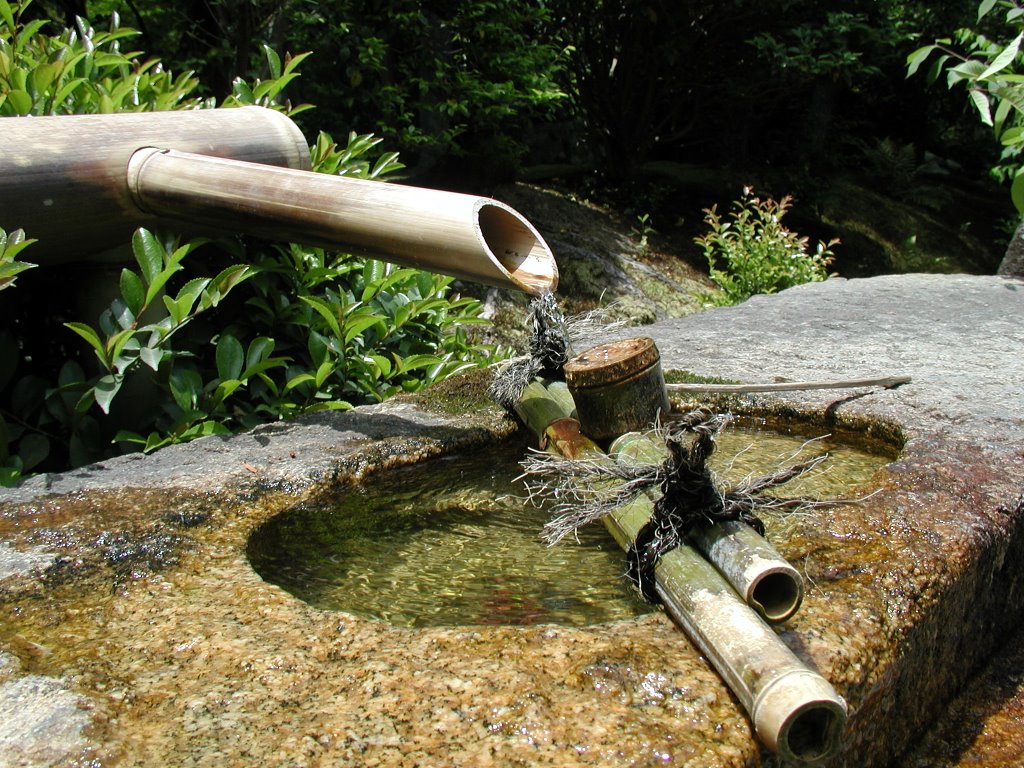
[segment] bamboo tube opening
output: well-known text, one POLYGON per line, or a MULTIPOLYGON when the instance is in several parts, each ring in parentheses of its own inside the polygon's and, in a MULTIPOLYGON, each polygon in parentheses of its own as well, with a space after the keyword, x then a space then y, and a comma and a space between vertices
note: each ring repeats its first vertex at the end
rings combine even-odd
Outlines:
POLYGON ((753 717, 757 731, 769 747, 774 749, 786 760, 813 764, 833 756, 838 750, 847 715, 844 703, 838 699, 824 680, 809 670, 796 670, 778 679, 758 696, 753 708, 753 717))
POLYGON ((495 201, 486 201, 481 203, 477 213, 479 229, 484 242, 493 257, 510 275, 514 282, 525 287, 527 293, 537 295, 554 290, 557 285, 557 269, 552 253, 542 238, 528 221, 512 209, 495 201))
POLYGON ((799 760, 811 763, 820 761, 834 752, 831 741, 837 737, 840 721, 835 712, 830 708, 811 706, 794 717, 787 734, 787 751, 799 760))
POLYGON ((753 607, 771 623, 782 623, 795 614, 802 600, 803 594, 802 583, 799 578, 794 578, 790 568, 763 572, 752 586, 749 599, 753 607))

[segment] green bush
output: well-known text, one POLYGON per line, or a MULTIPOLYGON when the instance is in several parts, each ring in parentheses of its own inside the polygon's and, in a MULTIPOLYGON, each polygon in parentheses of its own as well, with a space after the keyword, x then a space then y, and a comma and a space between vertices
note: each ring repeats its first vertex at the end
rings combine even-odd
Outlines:
POLYGON ((756 197, 750 187, 745 187, 741 198, 734 202, 734 209, 727 219, 718 215, 716 207, 705 210, 705 221, 710 231, 694 240, 703 249, 709 265, 711 279, 720 289, 720 293, 710 294, 705 298, 713 305, 735 305, 756 294, 771 294, 802 283, 822 281, 829 277, 828 268, 834 257, 831 249, 839 240, 818 243, 813 252, 808 252, 809 239, 787 229, 781 221, 793 202, 788 195, 778 201, 756 197))
MULTIPOLYGON (((480 302, 453 294, 450 278, 294 244, 273 246, 242 240, 180 242, 167 234, 139 229, 132 242, 135 263, 121 269, 117 296, 97 319, 82 318, 49 327, 26 296, 20 318, 0 329, 0 484, 11 485, 27 472, 66 469, 129 450, 149 450, 206 435, 227 433, 266 421, 324 409, 344 409, 420 388, 466 368, 490 363, 499 350, 473 341, 467 327, 483 322, 480 302), (118 428, 117 410, 139 396, 140 383, 148 402, 127 430, 118 428)), ((174 77, 157 62, 120 49, 135 33, 113 21, 108 32, 97 32, 81 19, 76 30, 49 35, 43 22, 21 22, 30 0, 0 0, 0 115, 63 114, 215 107, 213 100, 199 95, 200 83, 189 73, 174 77)), ((343 147, 321 132, 311 150, 314 171, 381 180, 402 167, 394 153, 379 154, 378 138, 352 133, 343 147)), ((294 114, 309 105, 292 106, 284 96, 306 54, 283 58, 264 45, 268 78, 247 82, 237 78, 225 106, 257 104, 294 114)), ((0 238, 0 288, 29 265, 14 259, 29 242, 18 230, 0 238)), ((33 288, 22 282, 15 295, 33 288)))
POLYGON ((935 83, 944 73, 947 88, 961 87, 966 88, 969 99, 983 124, 991 127, 1002 148, 999 160, 990 171, 995 179, 1011 182, 1011 199, 1018 212, 1024 214, 1024 93, 1024 53, 1020 50, 1024 39, 1024 6, 1015 0, 980 0, 975 28, 958 28, 952 38, 942 38, 907 55, 907 77, 913 76, 929 59, 928 80, 935 83), (992 34, 984 34, 980 28, 988 22, 992 27, 992 34))

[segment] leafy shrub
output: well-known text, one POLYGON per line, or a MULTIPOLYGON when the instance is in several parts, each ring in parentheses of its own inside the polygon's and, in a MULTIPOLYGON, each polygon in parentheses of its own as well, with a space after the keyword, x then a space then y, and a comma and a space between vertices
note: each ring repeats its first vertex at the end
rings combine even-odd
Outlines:
MULTIPOLYGON (((13 484, 24 472, 65 469, 128 450, 146 450, 315 410, 343 409, 417 389, 459 371, 490 362, 499 350, 473 342, 466 328, 480 322, 480 303, 451 293, 451 278, 298 245, 269 245, 243 240, 179 242, 163 233, 138 230, 131 242, 135 263, 121 269, 116 297, 94 322, 67 319, 63 335, 38 316, 29 297, 19 319, 0 330, 0 484, 13 484), (134 411, 128 431, 117 412, 137 399, 141 381, 147 405, 134 411)), ((214 107, 213 100, 197 95, 201 84, 189 73, 174 78, 156 61, 120 51, 121 43, 137 34, 113 21, 108 32, 97 33, 85 20, 53 37, 41 22, 20 22, 29 0, 0 0, 0 115, 57 114, 214 107)), ((352 133, 343 147, 322 132, 311 150, 314 171, 382 180, 402 167, 394 153, 376 155, 379 139, 352 133)), ((292 114, 310 107, 290 105, 283 93, 306 54, 283 57, 263 46, 269 77, 248 82, 237 78, 225 106, 257 104, 292 114)), ((0 288, 28 266, 14 259, 29 242, 17 231, 0 239, 0 288)))
POLYGON ((791 206, 792 198, 787 196, 778 201, 756 197, 751 188, 745 187, 741 198, 734 202, 734 209, 727 220, 719 215, 716 206, 705 210, 705 222, 711 230, 694 241, 703 248, 709 266, 711 279, 722 292, 706 296, 709 303, 716 305, 735 305, 756 294, 774 293, 802 283, 824 281, 829 275, 827 269, 834 257, 831 249, 839 241, 819 242, 812 253, 808 252, 809 239, 786 229, 781 220, 791 206))
POLYGON ((907 77, 912 76, 937 52, 928 70, 928 82, 936 82, 944 73, 948 88, 964 87, 982 123, 990 127, 1003 148, 999 161, 992 169, 993 177, 1003 181, 1011 181, 1011 198, 1018 212, 1024 213, 1024 84, 1021 73, 1024 63, 1021 47, 1024 40, 1024 6, 1015 0, 982 0, 978 3, 977 28, 996 15, 996 9, 1004 13, 1002 21, 994 22, 998 39, 971 28, 958 29, 952 38, 942 38, 907 55, 907 77))

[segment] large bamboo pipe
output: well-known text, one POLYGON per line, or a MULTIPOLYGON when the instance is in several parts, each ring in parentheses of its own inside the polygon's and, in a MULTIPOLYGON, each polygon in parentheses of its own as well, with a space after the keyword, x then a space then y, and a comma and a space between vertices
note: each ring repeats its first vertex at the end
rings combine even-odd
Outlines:
POLYGON ((134 155, 128 166, 128 184, 140 209, 160 216, 255 234, 274 239, 347 250, 490 285, 515 288, 536 295, 554 289, 557 278, 553 257, 543 239, 526 219, 509 207, 493 199, 414 187, 326 175, 161 149, 143 149, 134 155))
POLYGON ((282 114, 255 106, 233 109, 78 116, 6 118, 0 121, 0 228, 21 229, 39 241, 32 246, 33 260, 44 264, 74 261, 125 242, 136 227, 171 223, 218 234, 246 232, 273 239, 343 250, 537 295, 557 287, 557 266, 545 241, 525 218, 501 202, 486 198, 308 172, 309 149, 297 126, 282 114))
MULTIPOLYGON (((806 666, 731 588, 719 572, 694 549, 684 544, 662 555, 655 568, 656 590, 667 611, 714 666, 747 711, 762 742, 786 761, 815 764, 834 756, 839 749, 847 715, 846 703, 823 677, 806 666)), ((602 454, 600 447, 581 434, 562 391, 553 398, 538 381, 527 386, 515 410, 531 430, 544 437, 550 448, 571 458, 602 454)), ((653 500, 642 495, 604 519, 607 526, 621 546, 628 547, 652 514, 653 500)))

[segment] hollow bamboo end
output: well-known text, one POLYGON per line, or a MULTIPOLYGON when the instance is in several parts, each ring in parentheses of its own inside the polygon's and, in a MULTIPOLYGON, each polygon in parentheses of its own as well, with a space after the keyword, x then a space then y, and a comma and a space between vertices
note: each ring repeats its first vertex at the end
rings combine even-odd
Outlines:
POLYGON ((777 624, 787 621, 798 611, 803 599, 803 583, 799 573, 787 564, 762 571, 750 586, 748 601, 763 618, 770 623, 777 624))
POLYGON ((775 681, 756 698, 752 710, 752 718, 759 737, 772 750, 778 752, 784 761, 807 764, 819 763, 832 757, 838 752, 847 717, 846 703, 823 677, 809 670, 798 670, 788 673, 775 681))
POLYGON ((498 264, 507 272, 510 279, 518 288, 531 295, 541 295, 556 290, 558 282, 558 270, 552 251, 534 227, 523 217, 508 206, 493 200, 484 200, 477 209, 477 224, 485 246, 498 264))

